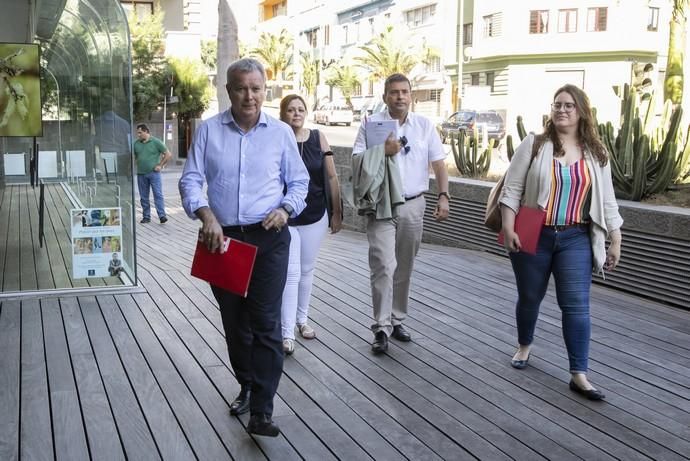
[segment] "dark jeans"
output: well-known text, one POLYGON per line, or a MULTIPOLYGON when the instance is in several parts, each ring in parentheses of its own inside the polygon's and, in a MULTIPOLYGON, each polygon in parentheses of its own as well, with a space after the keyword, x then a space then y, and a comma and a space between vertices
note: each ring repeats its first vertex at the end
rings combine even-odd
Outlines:
POLYGON ((225 231, 225 235, 257 246, 258 250, 247 297, 242 297, 213 286, 211 288, 219 304, 231 363, 237 381, 243 386, 251 385, 250 414, 264 413, 270 416, 273 410, 273 398, 277 389, 283 368, 283 358, 281 324, 281 312, 282 294, 286 280, 289 252, 290 236, 287 225, 279 232, 260 229, 245 233, 225 231))
POLYGON ((151 219, 150 206, 150 191, 153 190, 154 202, 158 217, 161 218, 166 216, 164 205, 164 199, 162 191, 162 181, 160 172, 153 171, 147 174, 138 174, 137 179, 143 218, 146 219, 151 219))
POLYGON ((521 253, 509 253, 515 275, 518 294, 518 300, 516 306, 516 316, 519 345, 531 345, 540 305, 547 290, 550 274, 554 276, 558 304, 562 312, 562 331, 568 353, 571 373, 586 373, 588 369, 588 359, 591 328, 589 308, 589 300, 592 276, 592 255, 588 228, 573 227, 559 232, 545 226, 541 234, 536 255, 521 253))

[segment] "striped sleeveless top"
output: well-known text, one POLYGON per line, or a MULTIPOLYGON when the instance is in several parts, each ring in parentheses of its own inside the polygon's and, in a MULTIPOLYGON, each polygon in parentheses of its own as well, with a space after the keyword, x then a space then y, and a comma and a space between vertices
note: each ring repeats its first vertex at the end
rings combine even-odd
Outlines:
POLYGON ((591 196, 591 177, 584 158, 568 166, 563 165, 554 157, 551 172, 551 188, 546 209, 546 218, 545 225, 550 226, 561 225, 584 224, 589 222, 589 212, 591 196))

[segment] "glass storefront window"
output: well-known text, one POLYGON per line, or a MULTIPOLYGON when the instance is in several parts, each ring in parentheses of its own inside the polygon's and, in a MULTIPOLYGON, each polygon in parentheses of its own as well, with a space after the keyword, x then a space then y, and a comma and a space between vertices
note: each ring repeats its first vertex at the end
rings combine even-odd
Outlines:
MULTIPOLYGON (((72 0, 39 2, 42 8, 58 10, 55 16, 38 11, 37 3, 26 0, 26 18, 15 18, 13 27, 0 27, 0 42, 16 42, 28 23, 33 30, 23 31, 24 42, 38 44, 40 51, 40 74, 43 128, 41 137, 0 137, 0 151, 4 160, 0 163, 0 286, 2 294, 42 290, 132 285, 136 283, 132 157, 132 113, 129 38, 126 16, 118 0, 72 0)), ((4 107, 0 99, 0 115, 4 107)))

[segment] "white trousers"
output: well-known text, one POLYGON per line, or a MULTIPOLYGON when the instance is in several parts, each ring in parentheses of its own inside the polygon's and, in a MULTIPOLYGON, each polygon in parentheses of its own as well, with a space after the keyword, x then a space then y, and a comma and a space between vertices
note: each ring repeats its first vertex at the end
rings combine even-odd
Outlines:
POLYGON ((287 276, 282 301, 282 333, 283 339, 294 339, 295 324, 307 324, 308 313, 313 281, 313 275, 320 245, 328 229, 328 219, 326 214, 317 222, 312 224, 289 227, 291 238, 287 276))
POLYGON ((378 220, 369 215, 366 229, 369 243, 369 261, 374 323, 371 328, 373 332, 384 331, 390 337, 394 325, 402 324, 407 315, 410 284, 415 258, 421 244, 425 206, 425 197, 418 197, 397 207, 398 216, 392 219, 378 220))

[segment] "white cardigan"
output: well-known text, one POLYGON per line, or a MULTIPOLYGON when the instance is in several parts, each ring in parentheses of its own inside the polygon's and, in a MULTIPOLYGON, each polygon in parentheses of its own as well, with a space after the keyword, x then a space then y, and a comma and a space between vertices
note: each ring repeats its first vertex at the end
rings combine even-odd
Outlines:
MULTIPOLYGON (((548 204, 551 182, 551 172, 553 161, 553 144, 549 139, 545 142, 530 166, 534 137, 531 133, 518 147, 508 169, 499 202, 517 212, 522 205, 531 207, 545 209, 548 204)), ((584 157, 591 176, 591 197, 589 213, 591 222, 590 231, 594 270, 600 272, 605 262, 606 256, 605 240, 608 234, 622 226, 623 220, 619 213, 612 182, 610 163, 602 167, 586 149, 584 157)))

